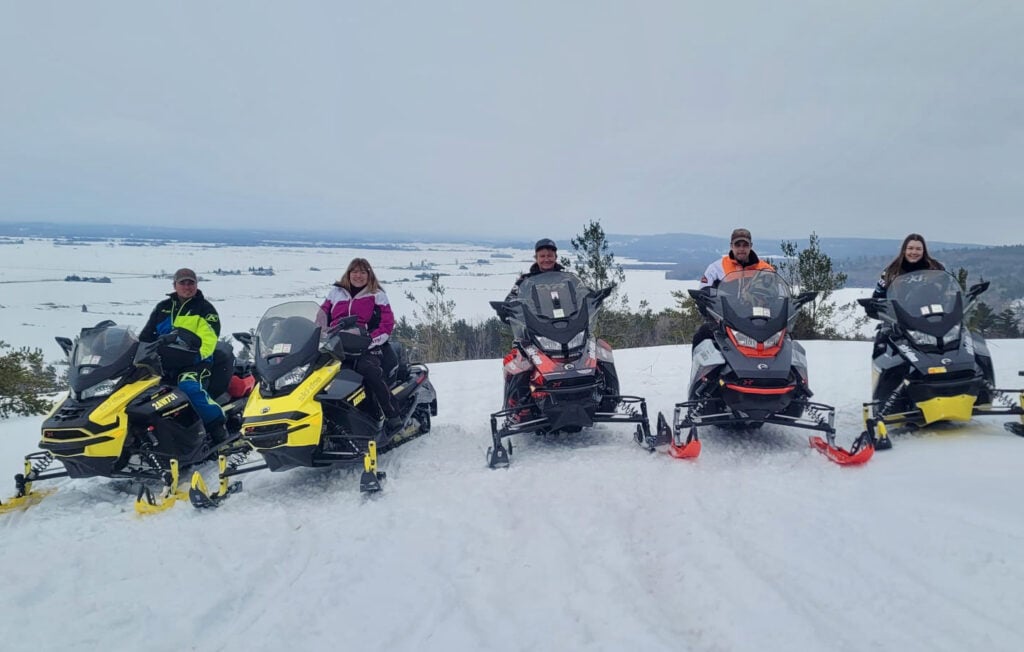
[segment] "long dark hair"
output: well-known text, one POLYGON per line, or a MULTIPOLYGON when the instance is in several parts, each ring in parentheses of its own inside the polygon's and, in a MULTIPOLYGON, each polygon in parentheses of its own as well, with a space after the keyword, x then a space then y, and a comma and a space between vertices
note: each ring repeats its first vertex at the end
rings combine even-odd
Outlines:
POLYGON ((355 268, 366 272, 368 278, 366 288, 370 293, 375 293, 381 290, 381 286, 369 262, 364 258, 356 257, 350 262, 345 272, 342 276, 334 285, 343 288, 351 293, 353 289, 350 277, 351 273, 355 268))
POLYGON ((927 244, 923 236, 917 233, 911 233, 904 239, 897 256, 887 266, 884 270, 882 276, 885 286, 891 284, 892 280, 904 272, 903 265, 905 258, 905 253, 907 245, 912 241, 917 241, 921 242, 923 249, 923 253, 921 261, 918 265, 928 269, 945 270, 944 266, 939 262, 931 257, 928 251, 927 244))

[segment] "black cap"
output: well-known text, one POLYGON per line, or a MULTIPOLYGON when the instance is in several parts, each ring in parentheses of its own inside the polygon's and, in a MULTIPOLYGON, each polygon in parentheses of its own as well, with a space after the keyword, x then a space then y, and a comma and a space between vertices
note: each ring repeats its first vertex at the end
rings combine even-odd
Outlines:
POLYGON ((544 239, 538 240, 535 246, 535 252, 544 249, 550 249, 557 252, 557 247, 554 241, 545 237, 544 239))

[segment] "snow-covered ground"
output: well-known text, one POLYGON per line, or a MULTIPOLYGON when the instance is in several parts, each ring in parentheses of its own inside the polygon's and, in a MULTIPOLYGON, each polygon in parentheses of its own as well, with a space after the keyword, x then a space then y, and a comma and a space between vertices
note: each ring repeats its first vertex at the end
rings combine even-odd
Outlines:
MULTIPOLYGON (((1012 651, 1024 649, 1024 518, 1024 442, 990 418, 901 437, 862 468, 838 468, 807 446, 807 433, 769 426, 750 434, 707 433, 700 459, 684 462, 637 448, 627 428, 605 425, 559 439, 518 437, 509 470, 486 468, 489 418, 501 394, 499 359, 430 365, 440 407, 431 433, 382 457, 384 492, 368 498, 359 494, 357 471, 301 469, 245 476, 245 489, 217 510, 200 512, 183 503, 158 516, 138 517, 126 486, 98 479, 50 481, 58 491, 27 511, 0 515, 4 575, 0 590, 0 632, 7 645, 49 650, 514 650, 678 650, 753 651, 831 650, 1012 651)), ((816 399, 836 406, 841 443, 848 444, 860 429, 860 403, 869 397, 869 342, 805 342, 816 399)), ((309 251, 268 253, 275 270, 294 254, 294 275, 216 279, 208 287, 222 302, 227 331, 248 326, 273 301, 320 290, 350 255, 331 251, 339 266, 307 275, 309 251)), ((681 400, 689 370, 688 345, 617 351, 623 392, 646 396, 652 416, 681 400)), ((137 324, 169 281, 139 278, 147 291, 124 297, 126 283, 45 285, 34 302, 102 304, 137 324)), ((17 418, 0 422, 0 499, 11 495, 23 454, 36 449, 41 418, 17 418)), ((1020 387, 1024 340, 990 341, 999 386, 1020 387)), ((73 335, 83 323, 75 310, 35 312, 48 331, 73 335)), ((140 273, 151 269, 144 257, 132 261, 140 273)), ((5 309, 2 339, 11 340, 5 309)), ((96 263, 95 270, 112 270, 113 262, 96 263)))

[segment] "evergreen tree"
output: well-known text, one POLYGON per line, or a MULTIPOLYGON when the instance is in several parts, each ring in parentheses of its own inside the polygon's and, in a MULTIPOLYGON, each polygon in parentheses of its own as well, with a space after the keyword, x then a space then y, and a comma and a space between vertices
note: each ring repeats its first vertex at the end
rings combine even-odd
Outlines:
POLYGON ((563 256, 560 261, 563 267, 570 269, 589 287, 596 291, 614 284, 620 284, 626 279, 621 265, 616 263, 614 253, 610 251, 609 244, 599 221, 592 221, 585 227, 584 232, 570 240, 574 250, 573 258, 563 256))
MULTIPOLYGON (((599 222, 592 219, 584 229, 583 233, 571 239, 574 252, 572 259, 563 255, 560 261, 564 268, 571 269, 583 282, 586 286, 596 291, 614 285, 621 285, 625 279, 625 274, 620 264, 616 263, 614 254, 611 250, 604 231, 599 222)), ((616 308, 621 312, 628 312, 628 299, 623 293, 620 306, 616 306, 616 300, 619 296, 617 288, 605 301, 595 327, 596 334, 606 339, 614 346, 619 346, 632 336, 628 332, 637 328, 621 315, 615 315, 616 308)))
POLYGON ((809 238, 809 246, 801 251, 795 242, 781 241, 780 247, 787 260, 777 262, 776 267, 781 276, 788 282, 795 292, 814 291, 818 293, 817 298, 801 311, 794 324, 793 338, 802 339, 835 338, 840 336, 833 324, 838 309, 836 303, 828 300, 833 292, 845 286, 847 274, 833 271, 833 263, 830 257, 820 249, 818 236, 813 231, 809 238))
POLYGON ((44 398, 42 394, 55 391, 57 387, 56 371, 53 365, 45 365, 41 349, 31 350, 25 347, 5 353, 3 350, 12 348, 4 342, 0 340, 0 418, 8 418, 11 414, 26 416, 45 413, 51 406, 51 402, 44 398))

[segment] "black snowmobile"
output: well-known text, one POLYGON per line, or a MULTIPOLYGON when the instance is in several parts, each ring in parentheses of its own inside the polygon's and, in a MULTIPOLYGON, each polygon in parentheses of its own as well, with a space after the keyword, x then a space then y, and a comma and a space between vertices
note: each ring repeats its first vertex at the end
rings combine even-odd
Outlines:
POLYGON ((35 483, 60 477, 83 478, 95 476, 136 480, 140 485, 135 505, 139 513, 163 512, 186 494, 177 486, 180 471, 237 450, 242 408, 254 381, 242 363, 236 369, 231 345, 224 341, 217 345, 208 391, 224 408, 228 436, 224 441, 215 443, 204 429, 203 423, 185 393, 162 376, 164 367, 171 368, 180 360, 194 361, 198 347, 197 337, 185 331, 174 331, 151 343, 140 343, 133 330, 108 320, 83 330, 75 341, 60 336, 55 339, 69 357, 69 394, 55 406, 42 425, 41 451, 26 455, 24 472, 15 476, 16 496, 0 506, 0 512, 30 506, 54 491, 33 489, 35 483), (159 499, 154 497, 150 483, 163 486, 159 499))
POLYGON ((942 421, 966 421, 977 415, 1021 415, 1024 395, 1020 390, 995 389, 992 360, 984 337, 968 330, 965 319, 989 284, 985 282, 974 285, 964 295, 956 278, 942 270, 922 270, 896 277, 888 288, 886 298, 858 299, 868 316, 882 321, 872 360, 873 383, 872 402, 864 404, 865 435, 872 437, 878 450, 892 447, 888 428, 914 428, 942 421), (1017 393, 1017 403, 1010 397, 1017 393))
POLYGON ((575 433, 596 423, 635 423, 640 437, 649 436, 650 429, 645 400, 641 397, 621 395, 611 347, 593 335, 593 326, 601 305, 615 286, 594 292, 589 289, 574 274, 552 271, 528 277, 520 285, 518 297, 508 302, 490 302, 499 317, 511 325, 515 342, 513 351, 504 359, 504 409, 491 414, 492 445, 487 451, 488 465, 492 468, 508 466, 513 445, 504 446, 501 439, 519 434, 575 433))
POLYGON ((222 456, 219 460, 219 485, 217 493, 210 494, 200 473, 193 474, 190 497, 196 508, 212 507, 242 487, 241 481, 229 482, 231 477, 263 469, 283 471, 298 467, 364 466, 360 487, 363 492, 379 491, 385 474, 377 470, 377 455, 428 432, 437 410, 437 398, 424 364, 409 364, 401 345, 388 342, 383 348, 382 366, 403 421, 399 428, 388 431, 385 418, 363 384, 363 377, 344 362, 366 353, 371 340, 364 329, 355 327, 356 317, 348 317, 328 329, 326 315, 316 302, 302 301, 283 303, 266 311, 254 332, 255 369, 259 382, 244 408, 241 439, 262 456, 262 461, 246 462, 246 454, 222 456))
POLYGON ((728 274, 717 287, 689 291, 701 312, 714 323, 713 336, 700 342, 693 348, 688 400, 675 405, 672 427, 659 412, 656 435, 637 442, 649 450, 667 443, 669 453, 676 458, 695 458, 702 452, 698 429, 710 426, 731 429, 756 429, 767 423, 815 430, 825 435, 811 437, 811 444, 839 464, 854 464, 866 462, 873 453, 870 438, 857 439, 850 451, 839 448, 835 443, 834 407, 811 401, 805 350, 789 335, 800 308, 816 298, 816 292, 806 292, 794 297, 785 281, 772 270, 745 270, 728 274))

